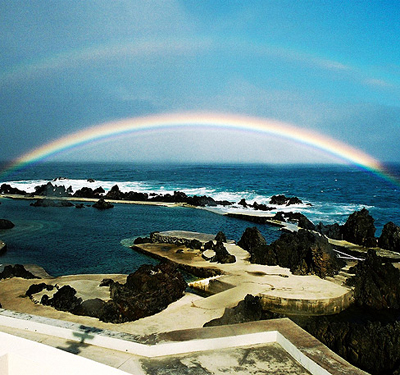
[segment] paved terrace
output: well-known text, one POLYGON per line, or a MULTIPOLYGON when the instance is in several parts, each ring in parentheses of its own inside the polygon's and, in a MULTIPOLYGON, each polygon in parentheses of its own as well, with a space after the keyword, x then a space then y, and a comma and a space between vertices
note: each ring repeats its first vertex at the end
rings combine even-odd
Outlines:
POLYGON ((2 374, 79 374, 87 373, 106 374, 121 374, 126 373, 143 375, 152 374, 245 374, 258 373, 271 374, 360 375, 365 373, 350 365, 288 319, 281 319, 217 327, 213 327, 167 332, 138 338, 137 336, 89 327, 73 323, 30 315, 15 313, 0 308, 0 369, 2 374))

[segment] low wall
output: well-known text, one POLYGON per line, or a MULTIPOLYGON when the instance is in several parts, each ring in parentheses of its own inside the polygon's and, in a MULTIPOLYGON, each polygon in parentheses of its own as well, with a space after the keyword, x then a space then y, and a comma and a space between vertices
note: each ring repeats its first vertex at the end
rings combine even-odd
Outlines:
POLYGON ((338 297, 326 299, 295 299, 269 295, 260 295, 263 309, 278 313, 298 315, 325 315, 336 314, 348 308, 354 301, 354 294, 352 290, 348 290, 350 291, 338 297))

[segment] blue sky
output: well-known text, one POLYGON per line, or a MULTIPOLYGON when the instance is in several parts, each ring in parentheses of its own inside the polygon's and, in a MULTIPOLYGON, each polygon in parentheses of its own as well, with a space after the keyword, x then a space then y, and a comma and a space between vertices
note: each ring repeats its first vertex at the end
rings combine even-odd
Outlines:
MULTIPOLYGON (((0 131, 3 159, 14 158, 57 138, 99 123, 125 118, 171 112, 202 111, 246 115, 275 119, 324 134, 351 145, 382 161, 400 162, 400 8, 396 1, 205 1, 41 1, 15 1, 0 2, 0 86, 2 97, 0 104, 0 131)), ((305 162, 332 162, 323 153, 281 140, 239 132, 224 132, 189 129, 177 132, 171 130, 137 134, 73 150, 57 157, 72 160, 180 161, 305 162)))

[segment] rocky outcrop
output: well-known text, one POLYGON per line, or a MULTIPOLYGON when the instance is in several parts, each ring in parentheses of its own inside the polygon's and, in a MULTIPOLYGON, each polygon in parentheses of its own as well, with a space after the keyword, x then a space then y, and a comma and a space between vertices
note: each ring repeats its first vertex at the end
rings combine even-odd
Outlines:
POLYGON ((385 249, 393 251, 400 252, 400 226, 395 225, 393 222, 388 222, 383 228, 382 233, 378 240, 378 243, 379 247, 385 249))
POLYGON ((284 222, 291 222, 296 224, 301 228, 310 230, 314 230, 315 226, 305 215, 298 212, 279 212, 275 214, 275 216, 271 219, 284 222))
POLYGON ((49 181, 46 185, 36 186, 35 189, 34 195, 53 197, 66 197, 70 196, 69 192, 66 190, 65 186, 61 185, 61 186, 54 185, 50 182, 49 181))
POLYGON ((280 317, 279 315, 267 311, 263 311, 263 309, 260 301, 260 297, 256 297, 252 295, 248 294, 242 302, 241 300, 236 307, 232 308, 226 308, 222 317, 212 320, 204 324, 204 327, 225 325, 242 323, 263 320, 280 317))
POLYGON ((322 278, 335 275, 345 265, 342 261, 338 259, 333 251, 331 246, 326 238, 318 234, 305 230, 300 230, 296 233, 283 233, 279 239, 275 241, 271 245, 267 245, 265 240, 257 228, 247 228, 238 244, 252 255, 250 259, 251 263, 270 265, 278 265, 282 267, 290 268, 291 272, 298 275, 314 274, 322 278))
POLYGON ((347 280, 348 285, 354 286, 354 294, 355 302, 358 306, 371 308, 379 310, 382 309, 400 309, 400 270, 396 268, 390 263, 383 263, 374 250, 370 249, 364 262, 360 262, 350 270, 356 275, 347 280))
POLYGON ((3 272, 0 273, 0 279, 5 279, 15 277, 20 277, 26 279, 38 279, 40 278, 34 275, 30 272, 26 270, 24 266, 19 264, 14 264, 16 265, 6 265, 4 268, 3 272))
POLYGON ((4 219, 0 219, 0 229, 10 229, 14 227, 15 226, 10 220, 4 219))
POLYGON ((127 278, 126 284, 122 285, 118 283, 111 283, 110 288, 110 295, 112 300, 106 303, 102 309, 99 317, 101 321, 119 323, 136 320, 159 312, 166 308, 169 304, 177 300, 182 297, 187 285, 181 273, 177 271, 176 266, 171 262, 163 262, 157 266, 143 265, 134 273, 129 275, 127 278))
POLYGON ((82 187, 82 188, 76 191, 73 195, 73 197, 86 198, 96 199, 97 198, 101 198, 102 196, 105 192, 103 188, 101 187, 94 189, 92 189, 88 187, 82 187))
POLYGON ((31 202, 30 206, 37 207, 70 207, 74 206, 71 202, 64 200, 44 199, 39 199, 32 203, 31 202))
POLYGON ((373 247, 377 246, 377 242, 375 238, 375 233, 376 229, 374 225, 374 220, 367 209, 364 208, 360 211, 356 211, 350 215, 348 219, 342 228, 343 238, 344 239, 349 242, 367 247, 373 247))
POLYGON ((28 289, 25 294, 28 297, 32 297, 33 294, 39 293, 46 289, 46 290, 50 291, 54 289, 54 286, 43 283, 39 283, 41 284, 32 284, 28 289))
POLYGON ((341 226, 337 223, 336 223, 329 225, 325 225, 321 222, 320 222, 315 226, 315 230, 320 233, 328 237, 329 238, 339 240, 343 240, 342 226, 341 226))
POLYGON ((285 205, 287 206, 295 204, 301 204, 303 203, 299 198, 295 197, 287 197, 284 195, 275 195, 273 196, 272 196, 269 203, 273 205, 285 205))
POLYGON ((226 235, 221 231, 219 231, 215 237, 215 241, 217 241, 225 242, 226 244, 227 240, 226 235))
POLYGON ((114 205, 109 202, 107 202, 103 199, 105 198, 100 198, 96 203, 92 205, 92 207, 97 209, 102 210, 109 209, 114 207, 114 205))
POLYGON ((51 306, 58 310, 70 312, 75 314, 79 312, 80 306, 82 302, 81 298, 76 297, 76 290, 69 285, 65 285, 58 290, 51 299, 47 295, 43 295, 40 303, 47 306, 51 306))
POLYGON ((0 190, 0 194, 4 194, 21 195, 25 195, 28 193, 24 191, 17 188, 10 187, 12 186, 8 184, 6 184, 5 183, 1 185, 0 190))
POLYGON ((4 254, 4 252, 5 254, 7 250, 7 246, 4 242, 0 240, 0 256, 4 254))
POLYGON ((213 246, 212 250, 214 250, 215 254, 210 260, 210 262, 214 262, 223 264, 230 263, 234 263, 236 262, 236 258, 235 256, 230 254, 225 247, 222 242, 223 241, 217 241, 217 243, 213 246))
POLYGON ((315 317, 304 327, 307 331, 342 357, 357 367, 373 375, 385 375, 400 374, 400 322, 382 323, 378 321, 370 321, 365 324, 360 324, 353 321, 336 321, 329 317, 315 317))

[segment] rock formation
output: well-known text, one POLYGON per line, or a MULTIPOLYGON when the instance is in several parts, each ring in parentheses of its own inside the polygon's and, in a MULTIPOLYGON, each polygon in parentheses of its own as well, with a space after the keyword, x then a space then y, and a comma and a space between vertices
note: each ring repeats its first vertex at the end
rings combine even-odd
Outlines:
POLYGON ((393 222, 388 222, 384 227, 382 231, 382 233, 378 240, 378 244, 381 248, 398 252, 400 252, 400 226, 395 225, 393 222))
POLYGON ((14 227, 15 226, 10 220, 4 219, 0 219, 0 229, 10 229, 14 227))
POLYGON ((122 285, 118 283, 111 283, 110 288, 110 295, 112 299, 104 305, 99 316, 100 320, 107 322, 119 323, 136 320, 146 316, 152 315, 163 310, 171 303, 182 297, 187 285, 183 277, 174 264, 166 261, 157 266, 143 265, 134 273, 129 275, 127 278, 126 284, 122 285))
POLYGON ((285 205, 287 206, 295 204, 301 204, 303 203, 299 198, 295 197, 287 197, 284 195, 275 195, 273 196, 272 196, 269 203, 275 205, 285 205))
POLYGON ((345 264, 338 259, 333 251, 331 246, 326 238, 315 233, 305 230, 300 230, 295 233, 283 233, 279 239, 268 245, 263 237, 256 227, 252 228, 247 228, 238 244, 252 255, 250 259, 251 263, 271 265, 278 265, 282 267, 290 268, 292 273, 300 275, 315 274, 322 278, 335 275, 345 264))
POLYGON ((11 187, 11 185, 5 183, 1 185, 0 190, 0 194, 6 194, 21 195, 25 195, 28 194, 24 191, 20 190, 16 188, 11 187))
POLYGON ((271 219, 286 222, 292 222, 296 224, 301 228, 310 230, 314 230, 315 226, 305 215, 298 212, 279 212, 275 214, 275 216, 271 219))
POLYGON ((79 310, 83 299, 76 297, 76 290, 69 285, 65 285, 58 290, 51 299, 47 295, 43 295, 41 302, 41 304, 54 307, 57 310, 70 312, 76 314, 79 310))
POLYGON ((377 243, 375 237, 374 238, 376 229, 374 225, 374 220, 367 209, 364 208, 360 211, 356 211, 350 215, 348 219, 342 228, 343 237, 346 241, 357 244, 367 247, 373 247, 377 246, 377 243))
POLYGON ((390 263, 383 263, 374 250, 370 249, 364 262, 359 262, 352 270, 355 274, 355 276, 347 280, 348 285, 354 286, 354 294, 355 302, 358 306, 371 308, 379 310, 382 309, 400 309, 400 270, 396 268, 390 263))
POLYGON ((223 264, 230 263, 234 263, 236 262, 236 258, 235 256, 230 254, 225 247, 222 242, 223 241, 216 241, 218 242, 214 245, 212 249, 214 250, 215 254, 210 260, 210 262, 215 262, 223 264))
POLYGON ((14 264, 16 265, 6 265, 4 268, 3 272, 0 273, 0 279, 5 279, 15 277, 19 277, 27 279, 38 279, 40 278, 34 275, 30 272, 26 270, 24 266, 19 264, 14 264))
POLYGON ((100 198, 92 207, 96 208, 97 209, 102 210, 109 209, 114 207, 114 205, 109 202, 107 202, 103 199, 105 198, 100 198))

